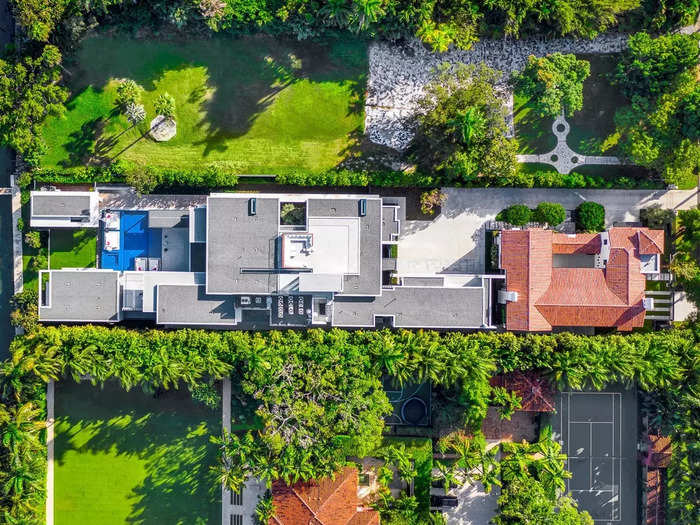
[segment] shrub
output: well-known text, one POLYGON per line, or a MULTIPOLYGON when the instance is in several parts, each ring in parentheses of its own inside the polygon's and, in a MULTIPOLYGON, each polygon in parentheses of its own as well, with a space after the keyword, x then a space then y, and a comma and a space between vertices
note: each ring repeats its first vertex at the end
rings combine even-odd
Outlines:
POLYGON ((38 250, 41 246, 41 235, 39 231, 33 230, 26 233, 24 237, 24 242, 30 247, 38 250))
POLYGON ((588 232, 596 232, 603 231, 605 227, 605 210, 603 206, 595 202, 587 201, 580 204, 576 210, 576 224, 578 229, 588 232))
POLYGON ((22 217, 19 217, 17 220, 17 229, 20 233, 21 232, 24 230, 25 224, 24 226, 24 221, 22 217))
POLYGON ((11 305, 13 309, 10 319, 12 325, 22 327, 28 333, 37 328, 38 324, 38 293, 36 290, 24 289, 23 291, 13 296, 11 300, 11 305))
POLYGON ((165 92, 158 96, 154 104, 154 107, 156 114, 161 115, 167 118, 174 119, 176 107, 175 100, 169 93, 165 92))
POLYGON ((530 222, 532 218, 532 211, 526 206, 522 204, 517 204, 509 207, 504 210, 497 216, 497 220, 501 220, 515 226, 522 226, 530 222))
POLYGON ((31 258, 30 263, 30 268, 35 271, 37 271, 47 268, 48 260, 46 256, 42 254, 37 254, 31 258))
POLYGON ((556 226, 562 223, 566 218, 566 212, 563 206, 560 203, 540 202, 533 212, 533 218, 536 222, 545 223, 551 226, 556 226))
POLYGON ((443 192, 436 188, 430 191, 424 192, 421 194, 420 199, 421 213, 428 215, 432 215, 435 213, 435 209, 443 204, 447 199, 447 195, 443 192))

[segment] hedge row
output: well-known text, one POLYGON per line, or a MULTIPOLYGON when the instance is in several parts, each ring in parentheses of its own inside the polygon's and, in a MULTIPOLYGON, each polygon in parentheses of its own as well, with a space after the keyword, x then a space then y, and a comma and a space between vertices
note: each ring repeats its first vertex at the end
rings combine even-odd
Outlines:
MULTIPOLYGON (((145 193, 161 188, 175 186, 209 188, 231 188, 237 185, 240 177, 245 177, 234 165, 218 164, 195 169, 182 169, 149 167, 145 168, 130 166, 120 161, 105 167, 81 167, 68 170, 45 168, 34 171, 32 177, 36 182, 60 184, 111 183, 130 183, 145 193)), ((341 169, 322 172, 310 172, 300 168, 275 174, 275 183, 285 185, 314 186, 350 186, 363 187, 368 186, 391 187, 436 187, 446 183, 438 177, 419 173, 390 170, 354 171, 341 169)), ((554 171, 539 171, 529 172, 522 168, 513 178, 503 178, 498 186, 557 188, 626 189, 652 189, 664 186, 659 181, 624 177, 613 178, 579 173, 560 174, 554 171)))

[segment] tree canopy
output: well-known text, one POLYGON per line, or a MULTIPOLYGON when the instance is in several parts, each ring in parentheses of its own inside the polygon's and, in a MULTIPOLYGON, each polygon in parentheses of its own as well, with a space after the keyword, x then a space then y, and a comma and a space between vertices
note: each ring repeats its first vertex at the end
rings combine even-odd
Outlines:
POLYGON ((634 163, 658 171, 669 184, 685 185, 696 184, 700 172, 700 133, 698 111, 700 96, 700 89, 695 75, 700 56, 697 36, 680 34, 661 36, 655 39, 643 33, 630 37, 630 48, 617 68, 614 79, 630 100, 630 105, 618 109, 615 117, 622 153, 634 163))
POLYGON ((59 85, 61 56, 56 46, 46 45, 36 57, 11 54, 0 60, 0 144, 11 147, 20 154, 29 162, 36 162, 38 154, 42 152, 44 147, 39 135, 41 124, 48 115, 59 116, 65 111, 63 104, 67 97, 67 91, 59 85))
POLYGON ((426 88, 426 96, 420 103, 422 111, 418 118, 418 129, 411 148, 412 157, 424 171, 437 171, 446 177, 448 181, 469 184, 478 180, 483 183, 501 178, 513 178, 517 171, 516 153, 518 144, 514 138, 508 138, 506 119, 507 111, 501 94, 495 84, 501 77, 501 73, 481 64, 480 66, 460 65, 453 70, 445 69, 426 88))
POLYGON ((514 78, 515 82, 521 91, 532 98, 537 112, 541 117, 556 117, 563 112, 568 116, 572 116, 574 112, 583 109, 583 82, 590 74, 590 65, 588 61, 578 59, 572 54, 553 53, 543 57, 530 56, 524 70, 514 78))

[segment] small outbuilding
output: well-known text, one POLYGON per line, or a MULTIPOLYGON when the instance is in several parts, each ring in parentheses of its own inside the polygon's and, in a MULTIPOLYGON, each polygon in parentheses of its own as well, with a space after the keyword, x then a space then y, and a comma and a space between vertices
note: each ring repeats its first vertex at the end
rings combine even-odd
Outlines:
POLYGON ((85 191, 32 191, 30 197, 30 226, 34 228, 97 228, 99 224, 99 200, 97 192, 85 191))

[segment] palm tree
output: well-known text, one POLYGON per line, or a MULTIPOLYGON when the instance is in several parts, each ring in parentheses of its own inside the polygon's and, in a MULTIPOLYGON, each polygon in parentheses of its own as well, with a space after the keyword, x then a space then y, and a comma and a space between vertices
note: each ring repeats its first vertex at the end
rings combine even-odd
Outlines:
POLYGON ((273 501, 272 496, 268 493, 261 499, 260 499, 256 507, 255 511, 258 523, 267 525, 275 514, 276 510, 273 501))
POLYGON ((23 446, 33 444, 38 445, 38 431, 46 426, 43 421, 36 421, 35 418, 39 416, 40 410, 34 406, 30 401, 24 404, 17 406, 10 410, 9 417, 3 429, 1 437, 2 444, 10 450, 13 455, 19 454, 23 446))
POLYGON ((384 14, 382 0, 354 0, 355 9, 358 18, 357 27, 358 32, 362 31, 368 28, 370 24, 376 22, 380 16, 384 14))
POLYGON ((346 0, 328 0, 326 4, 318 11, 328 21, 328 25, 334 25, 340 28, 343 28, 347 27, 349 18, 351 12, 346 0))
POLYGON ((453 118, 447 121, 449 132, 455 133, 462 144, 467 147, 471 146, 474 140, 485 133, 486 129, 486 119, 481 110, 476 107, 470 107, 465 110, 460 112, 453 118))
POLYGON ((37 477, 36 473, 32 471, 32 469, 25 466, 20 466, 10 472, 8 477, 3 486, 3 493, 8 496, 20 499, 25 489, 33 488, 36 485, 37 477))

